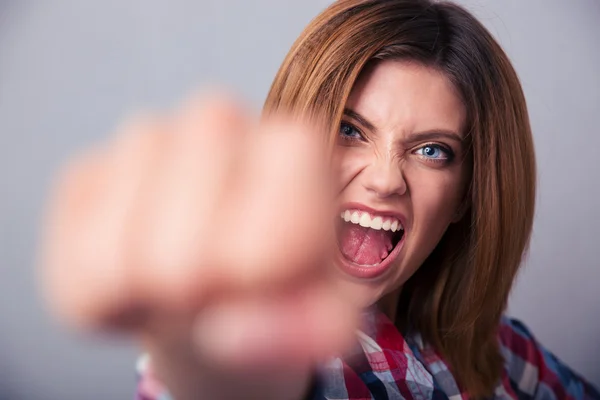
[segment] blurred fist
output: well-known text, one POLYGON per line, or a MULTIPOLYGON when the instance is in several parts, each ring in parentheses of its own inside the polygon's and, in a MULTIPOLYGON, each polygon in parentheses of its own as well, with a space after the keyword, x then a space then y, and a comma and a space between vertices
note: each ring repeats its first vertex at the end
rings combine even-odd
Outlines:
POLYGON ((271 365, 296 361, 305 365, 344 347, 351 339, 357 313, 335 292, 329 254, 334 244, 332 195, 323 132, 311 124, 280 115, 258 123, 226 97, 218 96, 192 100, 171 115, 137 118, 124 125, 111 141, 75 158, 60 175, 53 190, 44 227, 41 261, 42 284, 50 305, 60 317, 79 328, 130 331, 150 339, 152 349, 178 345, 228 366, 241 366, 263 361, 271 365))

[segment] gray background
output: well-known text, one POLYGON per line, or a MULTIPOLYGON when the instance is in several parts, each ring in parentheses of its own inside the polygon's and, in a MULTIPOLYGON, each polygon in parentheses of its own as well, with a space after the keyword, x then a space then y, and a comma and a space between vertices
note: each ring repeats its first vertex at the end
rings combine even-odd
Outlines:
MULTIPOLYGON (((188 0, 21 1, 0 0, 0 399, 131 399, 134 379, 133 364, 136 348, 130 343, 105 338, 95 339, 78 337, 61 329, 46 315, 35 289, 33 262, 38 220, 51 173, 67 154, 105 136, 124 115, 134 110, 172 106, 176 100, 203 84, 220 82, 234 88, 258 108, 286 51, 306 23, 330 2, 326 0, 285 1, 281 0, 188 0)), ((529 103, 538 155, 540 189, 532 249, 512 297, 510 313, 525 320, 543 343, 592 381, 600 385, 600 311, 598 245, 600 234, 599 190, 600 128, 600 2, 596 0, 474 0, 464 1, 494 33, 510 55, 520 75, 529 103)))

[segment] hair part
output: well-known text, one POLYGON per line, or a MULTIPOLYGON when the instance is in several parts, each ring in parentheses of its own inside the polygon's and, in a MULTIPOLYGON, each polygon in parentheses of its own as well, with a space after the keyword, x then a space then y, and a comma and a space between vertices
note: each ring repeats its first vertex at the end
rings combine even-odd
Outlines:
POLYGON ((461 387, 475 398, 491 395, 500 378, 503 363, 497 335, 501 315, 505 310, 509 293, 528 244, 533 222, 536 178, 533 142, 524 95, 516 73, 508 58, 489 32, 467 10, 450 2, 427 0, 340 0, 333 4, 313 20, 292 46, 273 83, 265 104, 264 113, 282 110, 319 116, 325 122, 332 142, 337 133, 347 99, 357 79, 369 62, 391 60, 415 62, 441 71, 457 89, 467 109, 467 132, 472 176, 466 197, 469 207, 463 218, 450 226, 438 245, 422 266, 403 286, 397 309, 396 324, 403 332, 411 326, 447 360, 461 387))

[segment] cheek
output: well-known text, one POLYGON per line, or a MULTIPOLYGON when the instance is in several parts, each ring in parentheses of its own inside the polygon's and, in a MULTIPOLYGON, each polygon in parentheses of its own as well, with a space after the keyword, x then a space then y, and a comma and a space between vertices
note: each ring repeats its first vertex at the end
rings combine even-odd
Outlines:
POLYGON ((414 232, 420 239, 434 242, 434 247, 452 220, 462 200, 464 188, 462 176, 462 169, 458 167, 453 169, 435 170, 425 167, 416 166, 406 169, 405 178, 410 191, 413 216, 413 224, 414 232))
POLYGON ((355 176, 369 164, 368 156, 366 152, 359 149, 341 146, 335 149, 333 160, 333 165, 334 171, 338 185, 338 190, 341 190, 348 186, 355 176))

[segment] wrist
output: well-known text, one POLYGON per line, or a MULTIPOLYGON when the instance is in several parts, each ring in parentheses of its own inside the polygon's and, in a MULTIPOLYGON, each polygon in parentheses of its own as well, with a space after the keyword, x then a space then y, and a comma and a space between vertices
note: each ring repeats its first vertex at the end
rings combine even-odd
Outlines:
POLYGON ((155 394, 148 397, 152 399, 164 397, 168 393, 170 400, 196 400, 201 397, 213 400, 226 400, 248 398, 258 398, 266 400, 302 400, 315 398, 316 389, 316 381, 312 370, 278 372, 234 371, 227 371, 216 369, 209 365, 203 365, 187 357, 178 357, 152 352, 147 358, 145 367, 141 372, 140 391, 144 386, 155 394))

